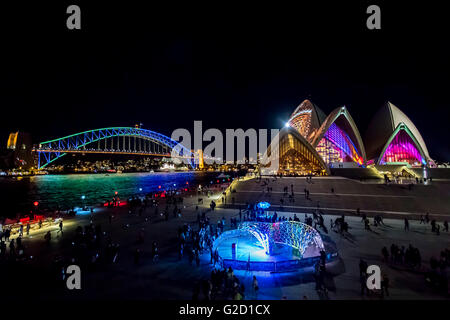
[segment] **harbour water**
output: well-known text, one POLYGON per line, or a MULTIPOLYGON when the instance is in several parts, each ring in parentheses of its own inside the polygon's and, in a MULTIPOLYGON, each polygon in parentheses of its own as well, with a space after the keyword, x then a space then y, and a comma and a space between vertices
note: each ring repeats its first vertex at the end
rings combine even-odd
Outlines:
POLYGON ((111 200, 116 191, 122 200, 134 195, 143 195, 150 192, 172 189, 177 189, 199 184, 208 184, 219 174, 215 173, 185 172, 157 172, 151 173, 94 174, 48 175, 13 178, 0 178, 0 197, 1 208, 0 216, 14 217, 19 212, 24 213, 31 208, 35 201, 39 202, 39 207, 53 209, 57 207, 64 209, 83 205, 96 206, 107 200, 111 200))

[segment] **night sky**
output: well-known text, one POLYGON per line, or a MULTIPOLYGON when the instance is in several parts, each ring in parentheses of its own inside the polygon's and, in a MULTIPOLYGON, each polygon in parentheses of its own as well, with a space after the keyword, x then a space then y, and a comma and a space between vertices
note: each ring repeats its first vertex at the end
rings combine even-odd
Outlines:
POLYGON ((366 28, 366 6, 375 3, 362 1, 349 4, 319 2, 316 7, 256 4, 247 7, 232 2, 207 2, 208 5, 182 6, 172 3, 166 7, 142 7, 125 2, 121 5, 108 3, 94 7, 84 0, 65 3, 25 5, 2 9, 1 25, 2 57, 0 103, 0 140, 4 149, 8 133, 16 130, 29 131, 35 143, 80 131, 110 126, 129 126, 142 122, 145 128, 169 135, 176 128, 192 128, 194 120, 203 120, 203 128, 281 128, 298 104, 308 97, 326 113, 341 105, 346 105, 363 135, 372 115, 388 99, 407 114, 422 134, 432 158, 441 161, 450 161, 449 126, 450 54, 447 21, 444 8, 437 4, 427 7, 394 7, 379 3, 382 11, 382 30, 371 31, 366 28), (66 30, 66 10, 68 4, 79 4, 81 8, 82 31, 66 30))

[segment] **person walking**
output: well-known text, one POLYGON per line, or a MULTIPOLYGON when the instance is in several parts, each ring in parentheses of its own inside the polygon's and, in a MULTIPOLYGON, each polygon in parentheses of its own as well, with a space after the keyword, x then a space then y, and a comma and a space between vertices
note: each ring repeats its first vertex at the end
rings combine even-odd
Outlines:
POLYGON ((28 221, 26 231, 27 236, 29 236, 30 230, 30 224, 28 221))
POLYGON ((257 299, 259 288, 258 280, 257 280, 256 276, 253 276, 252 287, 255 301, 257 299))
POLYGON ((404 220, 404 229, 405 231, 409 231, 409 221, 406 217, 404 220))
POLYGON ((51 240, 51 234, 49 230, 45 235, 44 238, 47 244, 49 245, 51 240))
POLYGON ((59 233, 63 234, 63 224, 62 219, 59 224, 59 231, 56 233, 59 234, 59 233))

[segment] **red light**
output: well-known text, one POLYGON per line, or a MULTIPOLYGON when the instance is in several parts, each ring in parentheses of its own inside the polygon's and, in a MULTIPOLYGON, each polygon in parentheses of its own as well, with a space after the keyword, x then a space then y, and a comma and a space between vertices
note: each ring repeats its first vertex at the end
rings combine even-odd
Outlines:
POLYGON ((160 190, 161 186, 161 185, 159 185, 158 187, 160 190))
POLYGON ((33 204, 34 206, 38 206, 39 204, 38 200, 37 202, 36 200, 33 204))
POLYGON ((184 191, 188 191, 187 187, 186 189, 185 187, 184 191))
POLYGON ((187 186, 189 183, 190 182, 186 182, 187 186))
POLYGON ((219 183, 219 180, 217 180, 217 183, 219 183))
POLYGON ((24 218, 22 218, 18 220, 22 223, 29 222, 30 220, 30 218, 28 217, 24 218))
POLYGON ((119 192, 115 191, 115 195, 119 194, 117 193, 119 192))

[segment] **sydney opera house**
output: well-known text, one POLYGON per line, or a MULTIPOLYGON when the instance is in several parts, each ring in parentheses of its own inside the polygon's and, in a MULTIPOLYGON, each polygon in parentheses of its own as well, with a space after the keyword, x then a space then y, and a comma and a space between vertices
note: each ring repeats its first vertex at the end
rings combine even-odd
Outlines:
POLYGON ((307 174, 324 175, 330 174, 330 170, 336 168, 382 168, 386 169, 398 167, 413 169, 431 167, 435 164, 430 157, 424 140, 413 122, 396 106, 388 102, 380 108, 373 118, 366 131, 365 140, 363 140, 355 122, 345 106, 334 109, 328 116, 309 100, 305 100, 295 109, 285 127, 281 130, 274 148, 274 154, 278 156, 278 173, 288 175, 303 175, 307 174))

